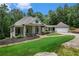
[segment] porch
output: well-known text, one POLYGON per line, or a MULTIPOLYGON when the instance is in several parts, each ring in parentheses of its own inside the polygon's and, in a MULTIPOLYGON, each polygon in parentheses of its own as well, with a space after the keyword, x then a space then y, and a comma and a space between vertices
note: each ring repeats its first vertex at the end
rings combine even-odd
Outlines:
POLYGON ((12 26, 10 29, 10 38, 16 38, 17 35, 20 35, 24 37, 29 36, 29 35, 32 36, 39 34, 43 33, 42 32, 42 28, 43 28, 40 24, 39 26, 37 25, 24 25, 22 26, 12 26))

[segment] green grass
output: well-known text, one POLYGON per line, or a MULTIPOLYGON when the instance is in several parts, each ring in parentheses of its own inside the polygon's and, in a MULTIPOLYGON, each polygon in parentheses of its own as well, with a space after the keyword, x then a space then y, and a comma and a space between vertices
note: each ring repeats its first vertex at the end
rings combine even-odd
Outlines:
POLYGON ((38 52, 47 52, 45 51, 50 52, 54 51, 59 48, 61 44, 74 38, 74 36, 70 35, 64 35, 66 36, 53 37, 49 37, 43 38, 39 40, 29 42, 25 43, 18 44, 10 46, 2 47, 0 49, 0 55, 9 56, 20 56, 29 55, 33 55, 38 52))
POLYGON ((62 35, 59 33, 49 33, 51 34, 47 34, 47 36, 51 36, 58 35, 62 35))
POLYGON ((60 56, 79 56, 79 49, 66 47, 62 47, 58 50, 57 54, 60 56))

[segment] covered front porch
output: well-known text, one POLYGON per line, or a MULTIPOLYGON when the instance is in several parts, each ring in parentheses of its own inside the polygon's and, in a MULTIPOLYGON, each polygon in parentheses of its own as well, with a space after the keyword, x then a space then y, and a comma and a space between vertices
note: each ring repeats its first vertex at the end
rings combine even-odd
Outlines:
POLYGON ((42 32, 42 28, 44 28, 40 25, 25 25, 21 26, 12 26, 10 29, 10 38, 16 38, 17 35, 20 35, 24 37, 31 35, 31 36, 39 34, 43 33, 42 32))

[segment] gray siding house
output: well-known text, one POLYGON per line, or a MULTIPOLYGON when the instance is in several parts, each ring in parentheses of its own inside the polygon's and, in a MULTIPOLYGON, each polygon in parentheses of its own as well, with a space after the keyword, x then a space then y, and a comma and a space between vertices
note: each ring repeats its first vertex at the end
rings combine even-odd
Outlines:
POLYGON ((15 38, 17 34, 18 36, 19 34, 25 37, 25 36, 29 35, 33 35, 40 34, 43 32, 41 31, 48 30, 50 32, 68 32, 69 28, 69 26, 61 22, 59 24, 55 25, 47 25, 42 23, 39 19, 40 18, 34 17, 27 17, 27 16, 18 21, 10 27, 10 36, 11 38, 15 38))
POLYGON ((19 34, 24 36, 24 37, 28 34, 32 35, 37 34, 41 34, 42 30, 43 25, 44 26, 40 20, 38 19, 40 18, 34 17, 26 17, 28 16, 25 17, 18 21, 14 24, 11 26, 10 31, 10 36, 11 38, 15 37, 17 37, 15 36, 19 34))

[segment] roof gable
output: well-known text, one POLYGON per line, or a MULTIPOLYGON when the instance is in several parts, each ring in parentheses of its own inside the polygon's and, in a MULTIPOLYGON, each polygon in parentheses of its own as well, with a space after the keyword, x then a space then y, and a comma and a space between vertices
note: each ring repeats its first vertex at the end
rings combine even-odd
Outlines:
POLYGON ((37 20, 41 23, 42 22, 38 19, 40 18, 34 17, 29 17, 27 16, 23 18, 15 23, 14 26, 20 26, 24 24, 25 25, 31 24, 35 24, 36 19, 37 20))
POLYGON ((68 28, 69 26, 68 25, 63 23, 64 22, 61 22, 57 24, 56 27, 59 28, 68 28))

